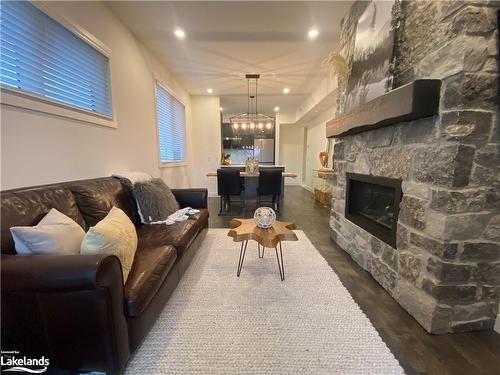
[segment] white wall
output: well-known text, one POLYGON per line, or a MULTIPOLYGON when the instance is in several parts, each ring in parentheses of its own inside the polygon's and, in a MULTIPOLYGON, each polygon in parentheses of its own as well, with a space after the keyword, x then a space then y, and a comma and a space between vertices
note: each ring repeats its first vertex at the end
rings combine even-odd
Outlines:
POLYGON ((206 173, 210 171, 216 171, 220 164, 221 150, 220 102, 219 97, 209 96, 191 96, 192 130, 193 162, 192 175, 192 185, 195 187, 208 187, 210 195, 216 195, 217 189, 216 177, 206 177, 206 173))
MULTIPOLYGON (((335 106, 332 106, 317 115, 310 123, 306 125, 304 163, 304 169, 303 186, 308 189, 312 190, 324 181, 315 177, 314 169, 318 169, 322 166, 319 160, 319 153, 322 151, 327 151, 328 145, 328 138, 326 138, 326 122, 335 117, 335 106)), ((331 169, 332 165, 331 160, 329 160, 329 166, 331 169)))
POLYGON ((321 167, 319 159, 319 153, 322 151, 326 151, 327 147, 326 128, 326 122, 320 122, 320 123, 307 127, 305 162, 304 179, 304 187, 310 190, 314 188, 318 182, 313 176, 313 170, 321 167))
POLYGON ((291 171, 286 163, 282 162, 280 154, 281 150, 281 146, 280 135, 282 125, 289 124, 293 123, 293 114, 284 112, 277 112, 276 115, 275 127, 276 125, 275 134, 275 164, 285 165, 287 172, 291 171))
POLYGON ((331 102, 335 104, 338 85, 337 77, 333 75, 329 75, 323 79, 307 97, 302 104, 298 107, 294 117, 294 122, 299 122, 309 114, 314 112, 317 108, 320 103, 324 102, 328 97, 332 98, 331 102))
POLYGON ((284 124, 280 126, 279 151, 280 158, 279 160, 279 164, 286 165, 286 170, 289 172, 297 173, 298 176, 294 179, 288 178, 285 179, 285 184, 290 185, 298 185, 302 184, 303 166, 304 135, 304 130, 303 126, 297 125, 290 125, 284 124))
POLYGON ((96 2, 47 2, 47 6, 57 14, 80 25, 111 49, 111 71, 113 100, 119 128, 113 129, 31 111, 1 105, 1 189, 110 175, 115 171, 128 170, 141 170, 162 178, 173 187, 183 187, 192 186, 190 164, 172 168, 159 168, 156 133, 154 84, 155 76, 173 90, 186 106, 188 159, 192 159, 191 134, 191 113, 190 96, 167 70, 138 42, 104 4, 96 2))

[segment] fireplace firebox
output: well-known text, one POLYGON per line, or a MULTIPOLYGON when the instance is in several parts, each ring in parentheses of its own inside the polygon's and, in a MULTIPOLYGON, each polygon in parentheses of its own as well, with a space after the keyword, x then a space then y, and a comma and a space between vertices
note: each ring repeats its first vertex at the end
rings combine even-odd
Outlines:
POLYGON ((397 223, 399 210, 399 205, 402 195, 400 179, 396 179, 351 173, 347 173, 345 217, 352 222, 361 227, 389 245, 395 248, 396 244, 397 223))

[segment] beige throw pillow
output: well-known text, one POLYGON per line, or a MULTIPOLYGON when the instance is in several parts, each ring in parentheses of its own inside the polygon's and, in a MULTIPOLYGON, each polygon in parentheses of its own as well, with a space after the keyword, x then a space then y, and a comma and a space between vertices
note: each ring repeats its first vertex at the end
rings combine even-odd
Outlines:
POLYGON ((137 247, 137 234, 134 225, 126 214, 119 208, 113 207, 105 218, 89 229, 81 244, 81 254, 105 254, 116 255, 119 259, 121 263, 123 275, 123 282, 125 283, 133 263, 134 257, 137 247))
POLYGON ((10 229, 15 245, 16 253, 23 255, 35 254, 38 255, 66 255, 79 254, 80 250, 80 246, 85 233, 81 226, 72 219, 57 210, 52 208, 42 220, 35 226, 21 226, 11 227, 10 229))

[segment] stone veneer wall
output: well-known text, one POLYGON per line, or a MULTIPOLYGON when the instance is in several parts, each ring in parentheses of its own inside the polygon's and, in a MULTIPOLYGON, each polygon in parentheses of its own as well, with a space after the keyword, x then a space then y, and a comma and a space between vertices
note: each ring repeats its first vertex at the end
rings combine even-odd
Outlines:
MULTIPOLYGON (((441 100, 439 114, 433 117, 335 139, 334 152, 336 178, 333 193, 331 217, 332 238, 362 267, 366 270, 430 333, 443 333, 492 328, 498 311, 500 296, 500 226, 499 135, 497 118, 498 94, 498 36, 496 18, 497 3, 483 1, 423 2, 401 2, 401 22, 396 34, 395 51, 395 87, 419 78, 442 78, 441 100), (400 206, 396 250, 344 218, 346 171, 402 179, 403 196, 400 206)), ((356 23, 366 4, 355 3, 342 25, 341 53, 351 62, 356 23)))

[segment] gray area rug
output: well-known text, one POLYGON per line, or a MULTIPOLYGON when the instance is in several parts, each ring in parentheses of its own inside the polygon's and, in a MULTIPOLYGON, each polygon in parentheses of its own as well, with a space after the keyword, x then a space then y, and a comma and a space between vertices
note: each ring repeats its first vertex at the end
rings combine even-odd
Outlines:
POLYGON ((240 243, 234 243, 227 235, 228 229, 210 229, 200 249, 149 335, 127 365, 126 374, 385 374, 402 374, 403 370, 370 322, 341 283, 336 275, 302 231, 296 231, 300 241, 282 243, 286 277, 285 282, 280 280, 274 249, 266 249, 264 258, 259 260, 256 242, 250 240, 240 278, 236 277, 240 243))

